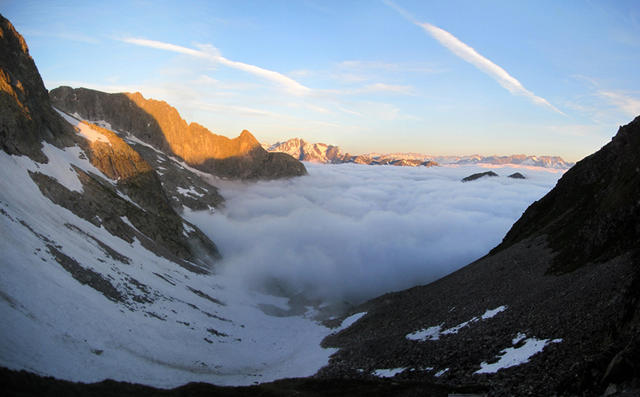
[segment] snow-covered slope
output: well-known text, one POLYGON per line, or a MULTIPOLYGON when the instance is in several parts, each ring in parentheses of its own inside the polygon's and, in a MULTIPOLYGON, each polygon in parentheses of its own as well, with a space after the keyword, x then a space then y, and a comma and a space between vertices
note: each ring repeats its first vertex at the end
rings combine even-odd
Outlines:
MULTIPOLYGON (((167 387, 198 380, 221 384, 248 384, 286 377, 311 375, 327 362, 334 349, 322 349, 318 342, 332 331, 305 317, 275 317, 264 314, 257 306, 268 305, 287 308, 287 299, 243 291, 233 279, 219 275, 194 272, 146 248, 136 236, 130 241, 112 234, 99 222, 90 222, 46 198, 31 174, 40 172, 80 195, 84 189, 78 169, 111 186, 116 184, 87 160, 88 155, 78 146, 60 149, 45 142, 43 152, 50 161, 45 165, 25 157, 0 152, 0 229, 3 237, 0 241, 0 317, 0 365, 71 380, 93 381, 109 378, 167 387)), ((106 138, 86 123, 80 134, 98 141, 106 138)), ((195 226, 184 223, 184 233, 190 233, 195 226)), ((123 216, 122 221, 136 230, 130 220, 123 216)))

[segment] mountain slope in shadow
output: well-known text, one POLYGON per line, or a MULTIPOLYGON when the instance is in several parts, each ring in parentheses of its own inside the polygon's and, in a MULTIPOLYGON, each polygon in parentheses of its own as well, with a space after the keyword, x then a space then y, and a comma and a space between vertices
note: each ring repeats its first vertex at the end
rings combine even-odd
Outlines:
POLYGON ((640 155, 640 121, 639 117, 619 130, 610 143, 569 170, 546 196, 531 205, 507 234, 502 243, 486 256, 431 284, 379 297, 356 308, 354 313, 367 312, 353 326, 324 340, 324 346, 341 348, 319 375, 329 377, 362 377, 379 369, 398 368, 394 379, 423 380, 448 385, 472 384, 488 387, 494 395, 598 395, 604 393, 640 393, 640 155))
POLYGON ((152 99, 146 99, 139 93, 124 93, 110 94, 84 88, 75 89, 65 86, 51 90, 50 95, 53 105, 70 114, 77 114, 84 119, 93 121, 102 120, 107 122, 116 130, 129 133, 165 153, 178 156, 191 166, 220 177, 239 179, 270 179, 306 175, 306 169, 302 163, 288 155, 281 153, 270 153, 263 149, 253 135, 245 130, 237 137, 233 139, 211 133, 208 129, 194 122, 189 124, 180 116, 177 110, 165 102, 152 99))

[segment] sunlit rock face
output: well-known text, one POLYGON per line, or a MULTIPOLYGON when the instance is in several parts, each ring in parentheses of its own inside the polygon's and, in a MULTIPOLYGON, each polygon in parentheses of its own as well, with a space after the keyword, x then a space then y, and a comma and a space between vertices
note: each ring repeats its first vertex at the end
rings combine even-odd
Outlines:
POLYGON ((50 106, 48 95, 25 41, 8 20, 0 15, 0 148, 10 154, 25 154, 39 161, 46 161, 46 157, 41 153, 41 141, 45 140, 58 144, 68 142, 71 135, 71 127, 65 124, 50 106))
POLYGON ((127 93, 109 94, 98 91, 81 88, 59 87, 50 92, 51 102, 57 107, 69 113, 76 113, 84 119, 106 121, 116 130, 131 134, 143 141, 168 154, 177 155, 190 165, 201 170, 221 177, 239 179, 269 179, 305 175, 306 170, 301 162, 283 154, 269 153, 263 149, 253 135, 245 130, 237 137, 233 139, 214 134, 204 127, 194 122, 189 124, 180 116, 177 110, 165 102, 145 98, 139 93, 127 93))
POLYGON ((276 143, 268 147, 267 150, 271 152, 277 152, 286 153, 299 160, 320 163, 340 163, 345 161, 345 154, 343 154, 338 146, 323 144, 325 143, 311 143, 299 138, 293 138, 286 141, 276 143))

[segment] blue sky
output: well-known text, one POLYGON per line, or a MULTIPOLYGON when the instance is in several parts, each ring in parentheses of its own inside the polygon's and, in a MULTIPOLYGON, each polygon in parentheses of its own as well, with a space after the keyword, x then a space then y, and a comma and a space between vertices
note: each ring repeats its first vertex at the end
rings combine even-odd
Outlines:
POLYGON ((132 91, 171 103, 189 121, 197 121, 220 135, 235 136, 243 129, 249 129, 259 140, 271 143, 293 137, 339 145, 347 152, 418 152, 434 154, 511 154, 516 153, 557 155, 576 161, 607 143, 618 127, 640 114, 640 4, 636 1, 456 1, 436 2, 414 1, 185 1, 181 2, 145 1, 112 2, 2 0, 0 10, 24 36, 48 89, 62 85, 83 86, 111 92, 132 91))

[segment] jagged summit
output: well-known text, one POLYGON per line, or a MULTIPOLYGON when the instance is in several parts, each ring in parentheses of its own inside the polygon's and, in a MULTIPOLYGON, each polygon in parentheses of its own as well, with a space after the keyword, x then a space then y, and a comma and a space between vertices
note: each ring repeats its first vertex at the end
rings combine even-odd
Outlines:
POLYGON ((55 112, 51 107, 48 95, 34 62, 30 55, 26 42, 9 21, 0 14, 0 148, 10 154, 24 154, 43 162, 47 160, 41 151, 43 140, 57 144, 69 144, 72 130, 55 112))
POLYGON ((236 138, 232 139, 211 133, 208 129, 194 122, 188 124, 179 114, 177 110, 165 102, 152 99, 146 99, 139 93, 126 93, 110 94, 84 88, 58 87, 50 92, 51 102, 57 107, 71 114, 75 113, 85 119, 106 121, 116 130, 129 133, 160 150, 178 156, 194 167, 221 177, 244 179, 268 179, 304 175, 307 171, 300 162, 282 154, 270 154, 265 151, 250 132, 245 130, 236 138))
POLYGON ((561 169, 569 169, 574 163, 565 161, 559 156, 531 156, 520 154, 505 156, 483 156, 479 155, 457 156, 438 156, 416 153, 370 153, 358 155, 352 155, 348 153, 343 153, 339 146, 317 143, 311 143, 299 138, 293 138, 286 141, 276 143, 272 145, 264 145, 265 149, 271 152, 279 152, 286 153, 301 161, 336 164, 345 163, 350 163, 374 165, 417 166, 435 166, 441 164, 452 164, 459 165, 482 164, 503 165, 512 164, 517 165, 561 169))
POLYGON ((293 138, 283 142, 279 142, 269 146, 267 149, 270 152, 275 152, 286 153, 301 161, 305 161, 321 163, 337 163, 344 162, 345 156, 338 146, 323 144, 325 143, 310 143, 300 138, 293 138))

